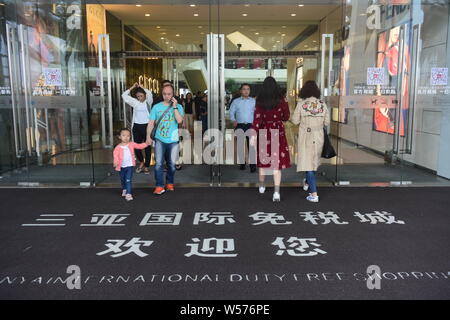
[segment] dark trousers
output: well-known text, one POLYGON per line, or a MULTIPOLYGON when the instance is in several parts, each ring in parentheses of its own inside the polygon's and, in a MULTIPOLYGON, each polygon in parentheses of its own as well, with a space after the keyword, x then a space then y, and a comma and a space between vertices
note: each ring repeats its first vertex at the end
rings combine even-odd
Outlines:
MULTIPOLYGON (((235 131, 239 129, 241 129, 245 132, 244 133, 248 130, 252 128, 252 124, 250 123, 238 123, 235 129, 235 131)), ((238 150, 238 163, 243 164, 245 164, 245 153, 241 151, 243 150, 238 150)), ((246 140, 246 144, 244 147, 245 152, 247 152, 249 153, 249 157, 248 161, 251 162, 251 158, 249 149, 250 147, 249 137, 247 135, 246 140)), ((250 165, 252 166, 252 167, 256 165, 254 163, 250 165)))
MULTIPOLYGON (((146 141, 147 133, 147 124, 138 124, 134 123, 133 126, 133 138, 135 143, 142 143, 146 141)), ((143 161, 145 167, 149 167, 150 165, 151 153, 151 146, 149 146, 144 149, 145 157, 145 161, 144 163, 144 158, 142 152, 142 150, 135 149, 135 154, 138 161, 142 163, 143 161)))
POLYGON ((132 179, 133 171, 134 167, 132 166, 128 167, 122 167, 120 171, 120 178, 123 191, 125 189, 127 194, 131 194, 132 190, 132 179))

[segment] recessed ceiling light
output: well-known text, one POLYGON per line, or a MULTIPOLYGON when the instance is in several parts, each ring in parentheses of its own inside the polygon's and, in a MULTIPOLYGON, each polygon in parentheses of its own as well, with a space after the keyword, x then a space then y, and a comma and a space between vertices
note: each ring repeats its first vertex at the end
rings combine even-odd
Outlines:
POLYGON ((162 40, 165 38, 163 37, 159 38, 162 40))
POLYGON ((200 29, 204 27, 202 26, 198 26, 199 29, 200 27, 200 29))
POLYGON ((199 14, 195 13, 194 15, 195 17, 199 16, 199 14))
POLYGON ((202 35, 206 33, 202 32, 199 34, 203 34, 202 35))
POLYGON ((312 41, 315 43, 318 41, 314 40, 312 41))
POLYGON ((143 5, 137 4, 136 7, 141 7, 143 5))
POLYGON ((170 49, 173 49, 173 46, 171 46, 170 49))
POLYGON ((245 4, 245 7, 249 7, 251 5, 249 4, 245 4))
POLYGON ((292 13, 291 16, 294 17, 297 15, 294 13, 292 13))
POLYGON ((158 26, 156 26, 157 29, 158 27, 158 29, 162 27, 158 26))
POLYGON ((194 4, 190 4, 190 7, 196 7, 196 5, 194 4))
POLYGON ((301 7, 304 7, 304 4, 300 4, 297 6, 301 7))
POLYGON ((283 33, 283 34, 280 35, 283 36, 283 37, 287 35, 283 33))
POLYGON ((245 13, 244 13, 241 15, 245 17, 249 15, 245 13))
POLYGON ((256 32, 255 35, 259 35, 259 32, 256 32))
POLYGON ((282 26, 282 28, 286 28, 286 26, 282 26))
POLYGON ((169 42, 165 42, 165 44, 169 44, 169 42))
POLYGON ((148 13, 144 15, 147 17, 149 17, 151 15, 148 13))
POLYGON ((176 37, 179 37, 180 35, 181 34, 176 34, 176 37))
POLYGON ((278 43, 280 43, 280 40, 275 41, 278 43))

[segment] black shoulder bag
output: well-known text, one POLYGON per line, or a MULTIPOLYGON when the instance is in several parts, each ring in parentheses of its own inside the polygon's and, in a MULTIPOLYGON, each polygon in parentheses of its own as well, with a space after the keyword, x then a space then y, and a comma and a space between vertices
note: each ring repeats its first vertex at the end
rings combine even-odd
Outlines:
POLYGON ((335 157, 336 155, 335 151, 332 145, 327 132, 325 128, 324 129, 324 141, 323 148, 321 156, 323 158, 329 159, 335 157))

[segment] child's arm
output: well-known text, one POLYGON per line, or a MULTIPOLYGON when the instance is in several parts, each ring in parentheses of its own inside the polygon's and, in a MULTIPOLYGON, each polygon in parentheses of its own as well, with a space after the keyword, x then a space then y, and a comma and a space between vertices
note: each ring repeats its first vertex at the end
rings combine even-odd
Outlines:
POLYGON ((119 163, 118 162, 118 148, 116 147, 113 152, 113 167, 117 167, 119 163))
POLYGON ((150 145, 146 143, 147 142, 141 143, 134 143, 133 141, 133 147, 136 149, 144 149, 150 145))

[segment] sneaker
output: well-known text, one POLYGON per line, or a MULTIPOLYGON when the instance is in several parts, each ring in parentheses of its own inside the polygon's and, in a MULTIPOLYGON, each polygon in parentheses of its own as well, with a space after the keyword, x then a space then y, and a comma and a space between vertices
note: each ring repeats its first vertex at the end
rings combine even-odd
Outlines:
POLYGON ((177 164, 176 166, 176 170, 181 170, 182 169, 182 165, 181 164, 177 164))
POLYGON ((260 186, 259 189, 259 193, 262 194, 265 192, 265 187, 264 186, 260 186))
POLYGON ((255 173, 256 171, 256 165, 250 165, 250 171, 251 173, 255 173))
POLYGON ((319 196, 313 196, 310 194, 307 198, 306 196, 306 200, 308 200, 310 202, 315 202, 315 203, 319 202, 319 196))
POLYGON ((147 167, 146 167, 143 169, 144 173, 145 174, 150 174, 150 169, 147 167))
POLYGON ((240 166, 240 170, 245 170, 246 169, 246 165, 245 164, 241 164, 240 166))
POLYGON ((160 195, 164 193, 165 191, 166 190, 162 187, 157 187, 155 188, 153 193, 156 194, 160 195))
POLYGON ((303 189, 304 191, 308 191, 309 187, 310 186, 306 183, 306 179, 303 179, 303 189))
POLYGON ((280 193, 276 192, 274 192, 273 195, 273 202, 280 202, 280 193))
POLYGON ((166 184, 166 190, 169 191, 174 191, 174 185, 172 184, 166 184))
POLYGON ((126 194, 125 199, 125 200, 129 201, 133 200, 133 198, 131 194, 126 194))
POLYGON ((127 193, 126 194, 126 189, 123 189, 122 192, 122 197, 125 197, 127 193))
POLYGON ((141 173, 143 169, 143 167, 137 167, 135 171, 137 172, 135 173, 141 173))

